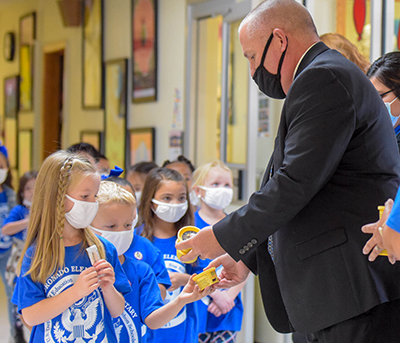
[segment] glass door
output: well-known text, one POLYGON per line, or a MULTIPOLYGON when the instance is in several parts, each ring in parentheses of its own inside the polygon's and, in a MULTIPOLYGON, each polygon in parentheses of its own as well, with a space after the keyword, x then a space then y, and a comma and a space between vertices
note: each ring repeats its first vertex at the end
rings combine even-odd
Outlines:
POLYGON ((243 56, 238 37, 238 29, 241 21, 251 9, 251 1, 215 0, 204 3, 189 6, 189 28, 188 51, 187 85, 190 96, 186 96, 186 132, 191 134, 185 143, 185 153, 191 157, 197 166, 219 158, 233 170, 235 181, 235 200, 245 199, 245 180, 248 158, 247 154, 248 124, 249 68, 246 60, 243 56))

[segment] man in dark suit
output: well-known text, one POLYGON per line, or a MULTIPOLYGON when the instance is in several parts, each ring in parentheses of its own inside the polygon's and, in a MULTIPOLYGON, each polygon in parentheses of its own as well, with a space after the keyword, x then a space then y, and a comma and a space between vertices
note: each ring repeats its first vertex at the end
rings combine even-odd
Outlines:
POLYGON ((320 42, 313 21, 305 8, 293 0, 267 0, 255 8, 243 21, 238 32, 244 55, 249 61, 253 79, 264 93, 275 98, 286 98, 276 139, 273 155, 267 167, 261 188, 251 196, 247 205, 232 213, 211 228, 205 228, 193 238, 177 245, 179 249, 193 248, 183 259, 189 260, 199 255, 204 258, 217 258, 211 265, 224 265, 222 287, 231 286, 243 281, 250 271, 259 275, 265 311, 273 327, 280 332, 296 331, 305 334, 308 342, 358 343, 363 342, 399 342, 400 332, 400 266, 393 266, 382 256, 371 264, 361 251, 368 237, 361 232, 361 226, 378 218, 377 206, 383 204, 388 197, 394 197, 399 186, 400 162, 392 126, 384 105, 375 89, 358 67, 320 42))

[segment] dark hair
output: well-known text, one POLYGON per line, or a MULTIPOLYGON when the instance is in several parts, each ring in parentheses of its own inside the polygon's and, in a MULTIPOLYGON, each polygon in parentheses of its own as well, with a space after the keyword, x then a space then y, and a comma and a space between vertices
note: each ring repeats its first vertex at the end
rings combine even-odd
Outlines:
POLYGON ((19 186, 17 194, 17 203, 20 205, 24 204, 23 203, 23 193, 26 185, 30 180, 35 179, 37 178, 38 172, 36 171, 29 171, 25 173, 22 176, 19 181, 19 186))
POLYGON ((168 160, 164 161, 162 167, 166 167, 171 164, 179 163, 183 163, 187 165, 193 173, 195 169, 195 168, 191 162, 191 161, 187 159, 187 158, 182 155, 178 156, 177 160, 172 161, 168 160))
MULTIPOLYGON (((126 179, 114 176, 110 177, 109 177, 101 181, 113 182, 118 184, 123 187, 126 186, 131 188, 134 195, 135 193, 134 189, 131 183, 127 180, 126 179)), ((135 197, 136 199, 136 194, 135 197)))
POLYGON ((134 165, 129 167, 128 172, 135 172, 145 174, 147 175, 152 169, 157 168, 158 168, 158 165, 154 162, 150 161, 152 162, 140 162, 134 165))
POLYGON ((85 152, 86 153, 93 157, 95 159, 102 157, 102 156, 95 147, 88 143, 82 142, 72 145, 68 148, 67 149, 68 152, 73 153, 85 152))
POLYGON ((391 90, 393 90, 396 97, 400 97, 400 52, 390 52, 380 57, 372 63, 366 74, 368 78, 375 78, 391 90))
MULTIPOLYGON (((182 183, 185 187, 186 191, 186 200, 189 204, 189 196, 187 184, 182 174, 174 170, 165 168, 156 168, 151 170, 147 176, 142 193, 141 203, 139 207, 139 221, 138 226, 144 224, 144 227, 141 235, 152 241, 154 234, 154 220, 155 214, 152 209, 152 200, 160 186, 165 181, 173 181, 182 183)), ((190 205, 188 209, 183 217, 178 222, 174 223, 177 233, 180 228, 189 225, 193 225, 193 213, 190 205)))
POLYGON ((96 158, 95 159, 97 164, 99 161, 101 160, 99 159, 104 159, 108 161, 108 158, 104 155, 99 152, 98 153, 98 154, 96 158))
POLYGON ((4 157, 5 158, 8 169, 8 171, 6 179, 3 184, 7 186, 12 189, 14 189, 12 185, 12 175, 11 171, 9 167, 9 161, 8 157, 1 152, 0 151, 0 155, 4 157))

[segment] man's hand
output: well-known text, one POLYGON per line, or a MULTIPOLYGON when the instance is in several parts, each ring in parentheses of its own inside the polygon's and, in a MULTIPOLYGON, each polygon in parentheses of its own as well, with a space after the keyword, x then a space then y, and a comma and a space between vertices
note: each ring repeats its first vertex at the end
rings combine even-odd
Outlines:
POLYGON ((229 288, 237 285, 245 281, 250 272, 246 265, 241 261, 237 262, 233 259, 227 254, 224 255, 212 261, 211 262, 206 269, 212 267, 218 268, 222 264, 223 268, 219 276, 221 282, 215 284, 215 288, 229 288))
POLYGON ((195 235, 191 238, 187 240, 180 242, 176 244, 176 249, 180 250, 193 249, 185 255, 181 257, 181 261, 189 261, 194 260, 199 256, 204 259, 213 259, 225 253, 224 249, 220 245, 217 240, 214 234, 211 226, 202 229, 195 235))

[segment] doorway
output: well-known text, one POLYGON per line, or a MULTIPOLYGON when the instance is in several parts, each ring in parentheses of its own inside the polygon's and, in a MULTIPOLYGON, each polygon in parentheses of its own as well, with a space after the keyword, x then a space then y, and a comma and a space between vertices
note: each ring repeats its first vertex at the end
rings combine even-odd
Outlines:
POLYGON ((42 160, 43 160, 52 153, 60 149, 61 148, 63 115, 63 89, 64 67, 64 48, 56 51, 48 52, 44 53, 44 68, 43 91, 42 129, 42 142, 43 149, 41 155, 42 160))
POLYGON ((251 9, 251 1, 218 0, 188 6, 189 21, 187 49, 188 63, 186 73, 187 94, 189 95, 186 102, 186 125, 185 132, 190 132, 191 139, 185 142, 185 153, 190 156, 197 166, 215 159, 220 159, 230 167, 234 175, 234 201, 244 201, 248 195, 245 178, 248 177, 248 118, 249 70, 247 62, 242 54, 237 32, 241 21, 251 9))

